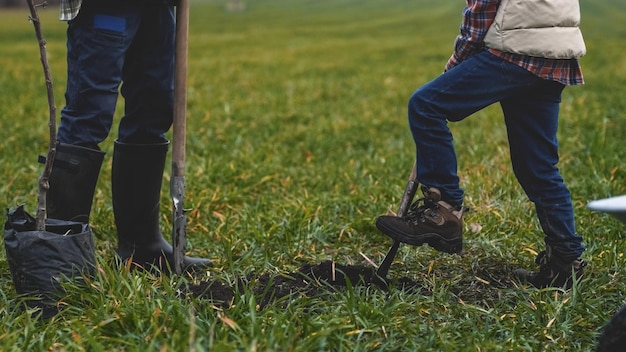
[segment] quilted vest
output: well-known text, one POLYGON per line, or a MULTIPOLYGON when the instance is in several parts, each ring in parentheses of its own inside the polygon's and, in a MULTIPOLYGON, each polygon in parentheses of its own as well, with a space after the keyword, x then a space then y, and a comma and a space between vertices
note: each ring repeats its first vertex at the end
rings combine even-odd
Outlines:
POLYGON ((579 28, 580 18, 579 0, 502 0, 493 23, 489 29, 484 40, 487 47, 501 51, 531 56, 555 59, 568 59, 581 57, 587 53, 583 37, 579 28))

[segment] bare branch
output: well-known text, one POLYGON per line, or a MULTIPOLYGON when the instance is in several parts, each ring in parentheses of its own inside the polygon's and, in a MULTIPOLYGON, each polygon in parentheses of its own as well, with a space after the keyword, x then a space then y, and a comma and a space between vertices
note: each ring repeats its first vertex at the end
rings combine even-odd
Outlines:
POLYGON ((46 207, 46 194, 49 187, 49 176, 51 172, 54 159, 56 152, 56 109, 53 91, 53 83, 47 58, 46 47, 46 42, 42 34, 39 17, 36 8, 47 6, 47 1, 37 5, 33 4, 33 0, 27 0, 30 11, 30 15, 29 19, 33 24, 40 51, 40 57, 43 69, 46 86, 49 109, 49 143, 48 152, 43 173, 39 179, 38 186, 38 202, 36 219, 37 223, 37 230, 41 231, 45 231, 46 207))

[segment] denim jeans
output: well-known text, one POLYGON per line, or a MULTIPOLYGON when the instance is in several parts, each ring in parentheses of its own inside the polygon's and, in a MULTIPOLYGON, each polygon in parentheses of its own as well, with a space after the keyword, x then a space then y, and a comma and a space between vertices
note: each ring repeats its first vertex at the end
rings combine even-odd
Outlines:
POLYGON ((173 116, 173 88, 175 23, 174 10, 172 6, 140 1, 90 1, 86 0, 76 18, 68 23, 67 36, 67 56, 68 76, 65 96, 66 104, 62 110, 57 138, 60 142, 97 149, 99 143, 106 139, 110 132, 119 91, 125 99, 124 114, 119 123, 118 140, 127 143, 144 144, 161 143, 167 141, 164 135, 171 127, 173 116))
POLYGON ((410 97, 408 109, 409 124, 416 146, 417 179, 421 184, 440 189, 443 199, 452 205, 462 205, 464 192, 460 186, 457 171, 457 159, 453 144, 453 137, 448 127, 448 121, 457 122, 494 103, 499 102, 503 111, 507 132, 513 169, 516 177, 528 197, 535 205, 539 221, 545 234, 545 243, 552 248, 553 252, 566 260, 578 258, 584 250, 581 236, 576 233, 571 197, 556 165, 559 159, 557 136, 559 109, 563 87, 561 83, 541 79, 516 65, 507 62, 484 50, 444 73, 420 88, 410 97))

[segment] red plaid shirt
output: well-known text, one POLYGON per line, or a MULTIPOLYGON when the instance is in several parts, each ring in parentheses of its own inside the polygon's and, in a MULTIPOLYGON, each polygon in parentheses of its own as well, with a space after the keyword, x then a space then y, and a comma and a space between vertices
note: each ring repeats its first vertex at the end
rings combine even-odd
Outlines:
MULTIPOLYGON (((460 29, 460 33, 455 42, 455 50, 445 67, 447 71, 473 55, 485 49, 484 38, 496 15, 500 0, 467 0, 467 5, 463 12, 463 20, 460 29)), ((556 81, 566 85, 579 85, 584 83, 581 67, 577 59, 551 59, 508 53, 486 48, 493 54, 507 61, 519 66, 544 79, 556 81)))

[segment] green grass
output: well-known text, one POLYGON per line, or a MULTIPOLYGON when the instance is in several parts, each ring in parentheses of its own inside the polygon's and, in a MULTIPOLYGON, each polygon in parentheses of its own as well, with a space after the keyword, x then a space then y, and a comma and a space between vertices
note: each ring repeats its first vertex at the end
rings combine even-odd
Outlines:
MULTIPOLYGON (((588 211, 585 204, 592 200, 626 193, 623 138, 626 134, 626 59, 623 55, 626 13, 623 0, 582 2, 583 26, 589 53, 582 61, 587 85, 564 90, 559 137, 562 173, 573 194, 579 232, 585 237, 589 274, 570 291, 498 288, 493 281, 516 265, 533 267, 534 252, 542 250, 542 235, 529 203, 511 172, 504 124, 498 107, 491 107, 452 127, 468 205, 475 210, 466 216, 465 256, 449 256, 430 249, 402 246, 389 276, 407 276, 430 288, 431 295, 357 287, 316 297, 299 297, 285 305, 275 304, 258 311, 253 293, 245 291, 235 299, 235 306, 223 311, 207 301, 176 295, 182 280, 220 280, 231 283, 250 273, 284 274, 304 264, 331 259, 344 264, 364 264, 361 252, 379 264, 392 243, 372 225, 377 216, 397 207, 413 161, 413 144, 406 124, 406 102, 412 91, 440 73, 451 52, 463 2, 347 0, 251 0, 244 11, 227 11, 225 1, 193 1, 190 33, 186 188, 189 252, 215 259, 215 268, 197 278, 161 278, 118 270, 111 263, 116 242, 110 196, 110 157, 116 130, 102 147, 108 154, 98 185, 92 218, 101 270, 86 289, 67 283, 66 311, 49 322, 39 322, 14 307, 23 299, 15 294, 4 253, 0 257, 0 351, 83 350, 93 351, 120 350, 358 351, 363 350, 450 351, 592 351, 603 326, 624 303, 626 283, 624 226, 609 216, 588 211), (478 233, 469 231, 470 223, 482 226, 478 233)), ((42 170, 35 157, 47 150, 48 110, 37 44, 26 10, 1 10, 0 19, 0 118, 3 122, 0 131, 0 202, 8 209, 24 203, 32 213, 36 205, 37 180, 42 170)), ((58 21, 56 8, 40 10, 53 75, 57 106, 62 108, 65 79, 64 23, 58 21)), ((167 234, 171 226, 167 171, 162 200, 162 227, 167 234)))

